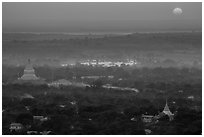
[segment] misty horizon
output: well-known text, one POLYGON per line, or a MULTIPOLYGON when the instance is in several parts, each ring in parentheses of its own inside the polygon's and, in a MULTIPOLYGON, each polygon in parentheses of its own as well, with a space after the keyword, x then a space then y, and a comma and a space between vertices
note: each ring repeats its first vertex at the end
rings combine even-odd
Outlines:
POLYGON ((132 3, 24 3, 5 3, 5 1, 2 5, 3 14, 2 12, 3 25, 2 26, 3 32, 127 32, 150 31, 197 31, 202 29, 202 4, 200 3, 132 3), (184 12, 180 15, 174 15, 172 11, 175 7, 180 7, 184 12))

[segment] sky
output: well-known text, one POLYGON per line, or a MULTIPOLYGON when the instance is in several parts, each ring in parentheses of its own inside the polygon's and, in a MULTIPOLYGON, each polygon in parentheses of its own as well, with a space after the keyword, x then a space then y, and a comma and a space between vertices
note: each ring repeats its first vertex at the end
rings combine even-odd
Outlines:
POLYGON ((165 2, 161 3, 156 2, 152 3, 148 2, 142 3, 135 2, 131 3, 90 3, 71 3, 69 2, 59 3, 23 2, 3 2, 2 9, 2 23, 3 32, 113 32, 117 31, 121 32, 140 31, 168 31, 191 30, 201 30, 202 26, 202 3, 194 2, 196 3, 182 3, 174 2, 169 3, 165 2), (173 14, 173 9, 178 7, 182 9, 182 14, 178 15, 173 14))

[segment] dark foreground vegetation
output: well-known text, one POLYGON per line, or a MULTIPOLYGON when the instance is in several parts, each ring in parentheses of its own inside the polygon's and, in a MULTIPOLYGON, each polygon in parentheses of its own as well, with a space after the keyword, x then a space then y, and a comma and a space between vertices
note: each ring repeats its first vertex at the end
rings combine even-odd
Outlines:
MULTIPOLYGON (((165 103, 165 95, 161 93, 156 93, 152 91, 144 91, 140 93, 124 92, 111 90, 107 90, 100 88, 89 88, 83 89, 71 87, 61 87, 61 89, 49 88, 45 86, 8 85, 3 87, 3 134, 13 134, 9 132, 9 124, 13 122, 19 122, 26 126, 31 125, 29 130, 33 131, 34 130, 40 132, 49 130, 56 134, 144 134, 145 125, 141 120, 141 115, 146 113, 154 115, 163 110, 165 103), (49 120, 42 123, 35 123, 32 116, 45 116, 50 118, 49 120), (30 94, 35 98, 33 99, 21 98, 25 93, 30 94), (134 116, 137 120, 132 122, 131 120, 134 116), (151 98, 153 93, 158 97, 151 98), (31 109, 25 110, 27 105, 31 109)), ((201 105, 201 101, 193 100, 188 100, 180 95, 180 97, 174 98, 172 97, 168 99, 170 108, 172 112, 177 111, 177 115, 173 121, 164 120, 160 122, 152 127, 153 133, 151 134, 201 134, 201 120, 202 116, 201 105), (173 105, 172 100, 177 103, 173 105)), ((26 134, 26 132, 22 132, 19 134, 26 134)))
MULTIPOLYGON (((3 111, 2 115, 3 129, 3 134, 27 134, 27 130, 32 131, 36 131, 39 133, 45 131, 52 131, 51 134, 78 134, 113 135, 117 134, 122 135, 129 134, 146 134, 145 129, 149 129, 153 132, 149 134, 201 134, 202 124, 202 97, 201 70, 193 69, 160 68, 152 69, 135 69, 131 70, 123 68, 74 68, 61 68, 61 70, 56 69, 54 79, 66 78, 71 80, 73 70, 75 75, 79 75, 83 73, 85 75, 92 75, 96 74, 111 75, 105 73, 110 73, 115 76, 111 81, 106 79, 101 79, 94 81, 86 81, 95 86, 81 88, 72 86, 56 88, 45 85, 40 86, 28 85, 21 85, 9 84, 8 79, 14 79, 14 72, 11 68, 11 73, 3 73, 3 79, 7 84, 3 84, 2 91, 3 111), (154 125, 147 125, 142 122, 141 115, 144 114, 156 115, 164 109, 166 99, 167 99, 169 107, 172 113, 177 112, 173 121, 164 118, 154 125), (100 86, 108 83, 115 85, 133 87, 139 89, 139 93, 128 91, 123 91, 111 89, 105 89, 100 86), (12 122, 22 123, 25 129, 20 132, 10 132, 9 127, 12 122), (48 117, 48 120, 37 122, 36 121, 33 116, 41 116, 48 117), (25 97, 25 93, 31 95, 32 97, 25 97)), ((48 69, 44 68, 36 68, 36 72, 48 80, 51 81, 48 69)), ((3 69, 3 72, 9 72, 9 69, 3 69)))

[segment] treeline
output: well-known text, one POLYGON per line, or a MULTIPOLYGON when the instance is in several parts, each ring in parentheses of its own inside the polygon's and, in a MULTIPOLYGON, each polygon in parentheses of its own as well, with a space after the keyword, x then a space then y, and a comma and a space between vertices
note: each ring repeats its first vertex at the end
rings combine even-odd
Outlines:
MULTIPOLYGON (((109 79, 109 82, 113 82, 119 79, 121 79, 121 81, 134 81, 155 82, 175 82, 180 83, 178 82, 195 83, 200 83, 202 79, 202 72, 200 69, 192 68, 164 68, 160 67, 154 68, 141 68, 125 67, 127 66, 121 67, 110 67, 106 68, 102 67, 82 66, 70 67, 62 67, 56 68, 47 66, 41 67, 36 67, 38 66, 34 67, 36 71, 36 75, 45 79, 48 81, 56 80, 61 79, 73 79, 75 76, 77 80, 81 80, 82 75, 83 76, 114 76, 114 78, 113 79, 109 79)), ((2 79, 3 77, 3 82, 7 83, 12 81, 23 75, 23 73, 24 67, 20 66, 21 67, 16 67, 3 65, 2 69, 3 71, 2 75, 3 73, 2 79)))

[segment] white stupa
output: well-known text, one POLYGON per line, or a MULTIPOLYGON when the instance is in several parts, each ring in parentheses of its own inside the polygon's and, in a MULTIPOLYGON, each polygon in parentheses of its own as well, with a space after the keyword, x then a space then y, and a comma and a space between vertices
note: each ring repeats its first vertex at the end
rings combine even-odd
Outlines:
POLYGON ((25 83, 38 84, 45 84, 45 83, 44 79, 40 78, 36 76, 35 71, 30 61, 30 59, 28 59, 28 64, 25 66, 24 73, 19 79, 18 77, 18 80, 13 83, 21 84, 25 83))
POLYGON ((35 70, 33 68, 32 63, 31 65, 30 60, 29 58, 28 63, 25 68, 24 70, 24 74, 22 75, 23 76, 18 79, 20 80, 39 80, 39 79, 35 74, 35 70))

